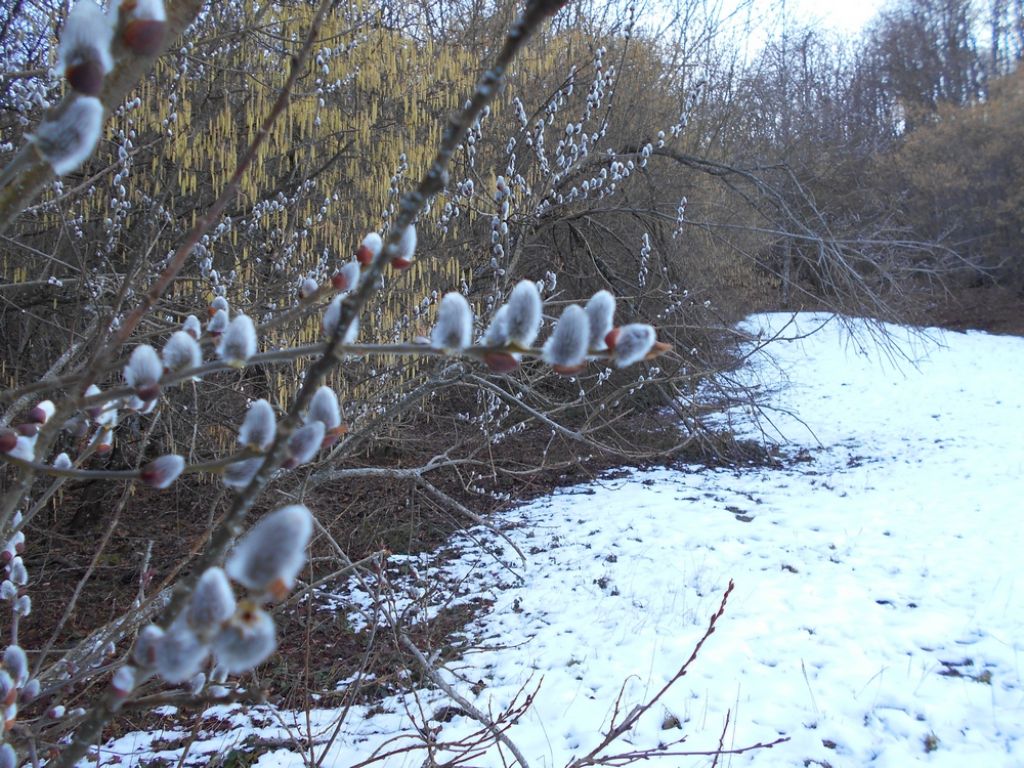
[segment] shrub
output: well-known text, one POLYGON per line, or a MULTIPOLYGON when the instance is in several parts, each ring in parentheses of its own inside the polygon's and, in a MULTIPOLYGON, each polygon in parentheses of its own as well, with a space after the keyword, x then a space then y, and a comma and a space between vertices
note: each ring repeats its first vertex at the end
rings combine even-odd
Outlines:
MULTIPOLYGON (((443 506, 478 522, 482 519, 429 479, 429 472, 461 463, 443 451, 419 468, 343 466, 442 391, 450 403, 414 417, 472 422, 479 448, 517 436, 528 417, 588 450, 628 450, 633 440, 605 444, 602 430, 626 410, 632 394, 652 383, 681 387, 679 359, 670 372, 625 370, 670 350, 651 325, 632 322, 647 305, 677 313, 687 296, 666 273, 654 276, 651 239, 644 231, 637 280, 646 293, 618 304, 605 286, 583 308, 557 293, 555 273, 546 269, 542 280, 519 280, 520 262, 551 226, 567 226, 581 206, 612 199, 649 157, 651 145, 603 155, 600 109, 614 79, 597 51, 590 80, 574 100, 574 75, 547 100, 547 120, 531 123, 517 98, 504 102, 518 127, 501 147, 507 171, 475 190, 476 150, 514 55, 561 3, 530 0, 473 92, 440 135, 438 153, 417 186, 405 181, 414 154, 394 157, 381 236, 346 230, 315 180, 321 134, 296 130, 361 91, 332 90, 320 76, 337 53, 315 47, 345 20, 361 30, 352 43, 378 53, 400 43, 416 62, 430 54, 401 35, 366 26, 366 19, 331 17, 332 3, 273 7, 266 23, 284 33, 297 23, 305 30, 284 73, 272 62, 263 70, 280 76, 273 104, 222 91, 231 73, 189 80, 195 37, 177 54, 186 74, 161 91, 161 64, 148 76, 158 51, 191 23, 193 32, 247 17, 244 6, 224 6, 199 15, 199 4, 120 3, 106 13, 82 0, 64 29, 59 70, 72 92, 36 121, 0 181, 0 227, 16 227, 16 244, 35 254, 41 245, 60 255, 35 282, 21 265, 13 267, 26 307, 37 301, 56 305, 41 325, 35 312, 10 330, 7 360, 17 367, 3 401, 7 407, 0 451, 10 481, 0 507, 0 541, 5 542, 3 596, 11 612, 10 639, 1 676, 6 707, 5 763, 46 752, 56 766, 78 761, 126 705, 165 685, 187 684, 186 698, 229 700, 245 695, 225 683, 268 659, 281 640, 272 611, 289 597, 307 561, 315 514, 300 502, 269 511, 244 533, 268 486, 293 495, 344 476, 409 480, 443 506), (53 648, 134 494, 152 502, 157 491, 178 494, 179 502, 208 505, 207 525, 158 555, 171 572, 161 585, 150 584, 154 538, 141 556, 138 598, 59 654, 53 648), (96 512, 108 525, 71 603, 46 629, 50 637, 26 653, 20 639, 33 606, 32 537, 42 537, 44 516, 87 488, 95 490, 96 512), (472 242, 485 230, 486 256, 429 267, 417 255, 472 242), (235 164, 205 142, 236 131, 246 143, 235 164), (120 102, 136 82, 159 122, 134 121, 143 100, 120 102), (183 92, 199 84, 203 99, 225 104, 193 115, 183 92), (317 94, 312 112, 285 109, 302 84, 317 94), (105 108, 115 126, 112 152, 94 125, 105 108), (41 354, 17 364, 16 344, 31 337, 41 354), (542 347, 536 341, 545 315, 560 314, 542 347), (594 400, 580 395, 583 375, 605 393, 594 400), (569 106, 582 110, 566 129, 553 120, 569 106), (554 166, 541 146, 558 134, 554 166), (35 195, 48 186, 54 195, 30 210, 35 195), (68 185, 81 167, 86 180, 69 194, 68 185), (252 180, 286 185, 274 194, 252 180), (468 417, 451 404, 474 401, 468 417), (410 293, 431 290, 410 309, 410 293), (252 113, 229 108, 240 97, 252 113), (81 243, 90 253, 68 261, 81 243), (356 249, 354 262, 334 255, 356 249)), ((364 183, 379 186, 385 159, 358 157, 364 183)), ((387 108, 411 113, 415 102, 392 94, 387 108)), ((484 714, 476 713, 490 739, 507 741, 484 714)), ((405 124, 416 147, 430 144, 411 119, 405 124)), ((342 572, 355 566, 338 553, 342 572)))

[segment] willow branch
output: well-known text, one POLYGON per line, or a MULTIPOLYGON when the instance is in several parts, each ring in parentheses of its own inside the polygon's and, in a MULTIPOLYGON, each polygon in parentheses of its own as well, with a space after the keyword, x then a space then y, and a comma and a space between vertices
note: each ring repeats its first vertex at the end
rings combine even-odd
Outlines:
POLYGON ((503 730, 498 727, 490 717, 457 691, 442 677, 405 633, 399 630, 399 638, 402 644, 413 656, 420 665, 424 672, 446 695, 454 701, 468 714, 479 723, 501 744, 507 747, 519 763, 522 768, 529 768, 529 764, 518 747, 503 730))
MULTIPOLYGON (((397 255, 399 240, 431 198, 444 188, 451 157, 483 110, 497 95, 504 81, 508 67, 531 35, 545 19, 559 10, 565 0, 531 0, 513 24, 492 67, 483 74, 467 106, 450 118, 434 161, 417 188, 403 197, 398 215, 381 252, 369 266, 358 286, 342 303, 339 323, 321 358, 311 366, 286 418, 279 424, 275 441, 254 479, 235 499, 195 566, 193 574, 179 581, 158 621, 167 625, 182 610, 199 574, 212 565, 222 561, 234 539, 241 533, 248 512, 285 457, 289 440, 314 394, 329 373, 341 362, 343 341, 350 327, 377 288, 383 268, 397 255)), ((55 768, 72 768, 98 740, 105 724, 111 720, 121 704, 111 693, 93 707, 67 747, 54 762, 55 768)), ((164 273, 152 287, 142 304, 125 320, 108 349, 116 349, 128 336, 173 278, 201 236, 201 232, 192 236, 178 249, 164 273)), ((321 22, 332 1, 323 0, 300 52, 293 57, 290 76, 254 143, 261 142, 267 134, 271 116, 276 117, 283 110, 298 73, 308 57, 321 22)), ((214 208, 196 224, 206 230, 223 209, 226 199, 223 193, 214 208)), ((254 154, 250 150, 241 163, 246 167, 254 154)), ((102 370, 99 355, 92 370, 102 370)), ((240 174, 236 172, 232 179, 236 185, 240 174)))

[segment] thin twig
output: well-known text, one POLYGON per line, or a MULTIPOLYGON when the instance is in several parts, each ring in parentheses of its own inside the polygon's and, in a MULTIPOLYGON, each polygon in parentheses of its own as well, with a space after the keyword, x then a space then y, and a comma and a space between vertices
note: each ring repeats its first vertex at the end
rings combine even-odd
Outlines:
MULTIPOLYGON (((599 744, 586 755, 571 761, 565 768, 579 768, 595 765, 625 764, 615 762, 620 755, 610 757, 602 754, 616 741, 633 729, 642 716, 648 712, 668 691, 675 684, 688 673, 689 669, 697 659, 704 645, 715 631, 718 622, 724 615, 728 599, 734 588, 734 582, 730 580, 716 611, 710 618, 706 629, 692 650, 689 656, 672 677, 648 700, 632 708, 621 720, 617 722, 618 701, 608 730, 599 744)), ((620 700, 623 693, 620 689, 620 700)), ((644 755, 651 756, 649 752, 644 755)))
POLYGON ((497 727, 491 718, 447 683, 416 646, 403 631, 399 630, 398 635, 401 643, 415 658, 427 676, 468 714, 487 729, 497 741, 506 746, 523 768, 529 768, 529 764, 516 744, 509 738, 505 732, 497 727))

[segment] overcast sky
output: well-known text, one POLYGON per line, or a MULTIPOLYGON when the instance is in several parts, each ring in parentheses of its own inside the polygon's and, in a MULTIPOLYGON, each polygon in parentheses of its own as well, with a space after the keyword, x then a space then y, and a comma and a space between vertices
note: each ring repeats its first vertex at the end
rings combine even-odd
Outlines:
POLYGON ((647 17, 653 30, 671 34, 674 16, 681 13, 681 8, 691 4, 702 6, 712 15, 717 14, 724 22, 723 30, 732 27, 740 32, 747 54, 756 54, 767 40, 777 38, 782 30, 785 16, 787 29, 794 30, 811 26, 856 38, 883 7, 894 5, 899 0, 638 0, 641 10, 641 18, 647 17))
MULTIPOLYGON (((857 37, 882 7, 893 3, 894 0, 751 0, 752 4, 735 20, 741 24, 744 19, 753 25, 747 37, 748 50, 755 53, 767 39, 778 35, 782 28, 783 12, 788 22, 787 27, 791 29, 812 26, 823 28, 852 37, 857 37)), ((744 2, 744 0, 723 0, 727 4, 731 2, 744 2)))
POLYGON ((792 12, 799 15, 801 21, 821 21, 824 25, 839 31, 857 34, 875 14, 882 4, 879 0, 790 0, 792 12))

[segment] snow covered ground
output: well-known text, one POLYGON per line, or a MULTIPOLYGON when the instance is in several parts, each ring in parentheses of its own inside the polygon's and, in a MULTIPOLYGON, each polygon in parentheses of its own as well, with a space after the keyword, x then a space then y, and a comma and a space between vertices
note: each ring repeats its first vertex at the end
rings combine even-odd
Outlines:
MULTIPOLYGON (((446 666, 444 677, 478 708, 496 714, 524 692, 539 687, 531 708, 507 731, 534 768, 563 766, 598 743, 621 688, 623 712, 657 691, 690 655, 731 578, 736 584, 724 616, 688 673, 608 754, 658 746, 685 737, 672 751, 714 749, 723 735, 727 749, 789 737, 776 747, 720 758, 719 766, 1024 766, 1024 503, 1024 339, 932 331, 929 340, 896 328, 888 329, 915 364, 882 354, 822 315, 752 317, 747 329, 807 338, 772 343, 773 363, 755 358, 749 372, 773 387, 771 425, 735 414, 737 427, 759 440, 785 441, 784 454, 803 457, 780 468, 625 471, 589 485, 573 487, 506 513, 498 522, 530 557, 525 567, 495 535, 477 529, 455 543, 464 553, 454 560, 411 559, 423 587, 440 577, 462 579, 465 594, 482 594, 495 604, 471 629, 479 649, 446 666)), ((313 751, 325 767, 355 765, 377 749, 394 750, 413 743, 408 713, 438 714, 446 699, 435 690, 385 701, 385 711, 352 710, 334 741, 313 751)), ((305 764, 291 739, 327 744, 337 712, 268 715, 255 730, 248 716, 225 710, 222 715, 239 727, 214 735, 200 732, 188 759, 200 763, 253 735, 283 740, 256 763, 262 768, 305 764)), ((110 744, 102 758, 128 764, 181 754, 158 748, 169 733, 136 733, 110 744)), ((455 740, 480 728, 471 718, 456 714, 446 722, 429 721, 439 740, 455 740)), ((422 751, 389 757, 387 766, 423 765, 422 751)), ((711 757, 670 757, 667 765, 710 765, 711 757)), ((472 764, 500 766, 508 755, 492 750, 472 764)))

